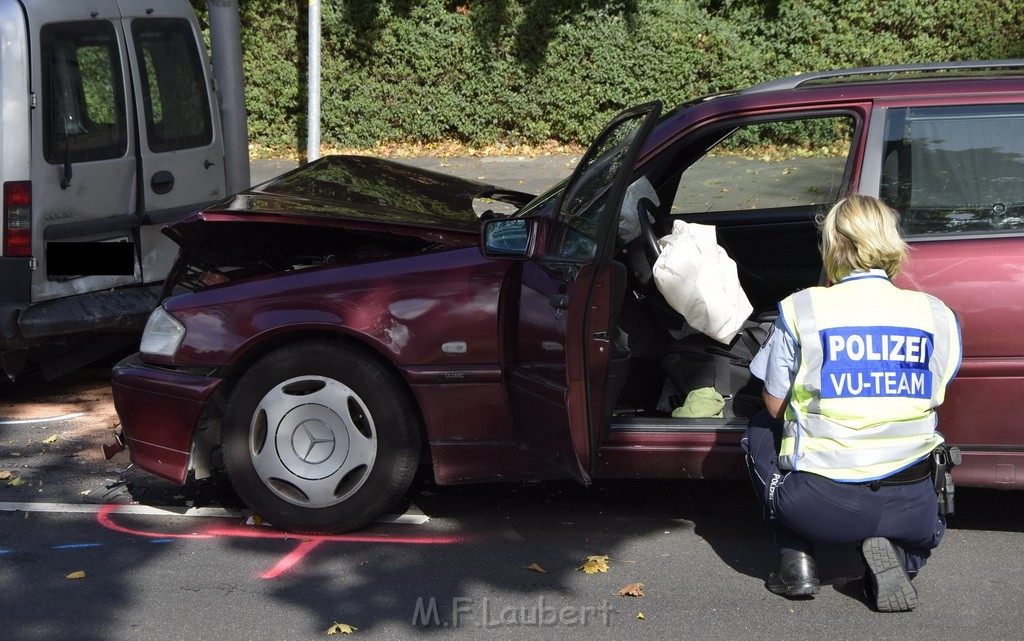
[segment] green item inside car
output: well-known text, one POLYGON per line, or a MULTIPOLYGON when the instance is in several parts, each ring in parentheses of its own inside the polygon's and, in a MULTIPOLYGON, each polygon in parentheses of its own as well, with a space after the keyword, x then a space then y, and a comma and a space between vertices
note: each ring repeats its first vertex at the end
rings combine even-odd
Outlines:
POLYGON ((723 418, 724 398, 713 387, 705 387, 692 390, 687 396, 683 405, 674 409, 671 415, 675 418, 723 418))

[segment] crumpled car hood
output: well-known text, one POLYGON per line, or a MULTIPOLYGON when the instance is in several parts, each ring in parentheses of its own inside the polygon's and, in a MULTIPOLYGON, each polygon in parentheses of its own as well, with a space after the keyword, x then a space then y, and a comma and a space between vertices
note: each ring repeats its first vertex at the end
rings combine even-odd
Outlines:
POLYGON ((480 219, 473 209, 474 198, 489 198, 520 207, 533 199, 533 195, 377 158, 354 156, 328 156, 230 198, 217 205, 175 221, 164 231, 181 246, 197 235, 194 224, 202 221, 235 222, 249 221, 338 226, 368 230, 383 230, 402 235, 414 235, 437 240, 463 235, 477 237, 480 219))

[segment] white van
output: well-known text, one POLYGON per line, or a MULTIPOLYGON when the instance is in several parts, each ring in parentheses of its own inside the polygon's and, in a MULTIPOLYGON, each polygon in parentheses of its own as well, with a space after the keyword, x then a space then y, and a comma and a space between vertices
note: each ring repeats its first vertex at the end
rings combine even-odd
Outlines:
POLYGON ((0 0, 0 183, 3 189, 0 221, 0 371, 10 377, 32 364, 51 378, 136 341, 178 248, 160 233, 161 225, 225 196, 224 145, 209 61, 195 14, 186 0, 92 0, 88 3, 63 0, 0 0))

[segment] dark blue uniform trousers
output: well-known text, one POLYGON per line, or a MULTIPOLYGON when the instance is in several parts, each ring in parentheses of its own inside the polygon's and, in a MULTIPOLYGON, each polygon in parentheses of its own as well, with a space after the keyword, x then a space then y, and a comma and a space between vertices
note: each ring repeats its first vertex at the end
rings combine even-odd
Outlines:
POLYGON ((869 485, 837 482, 816 474, 779 470, 778 455, 783 422, 772 418, 766 411, 753 416, 741 444, 745 452, 755 490, 764 508, 765 518, 774 531, 780 555, 790 551, 801 551, 813 554, 813 541, 858 544, 866 538, 878 536, 890 539, 900 552, 909 573, 913 575, 925 564, 932 550, 938 546, 945 531, 945 520, 938 515, 936 494, 931 479, 907 485, 883 486, 873 490, 869 485))

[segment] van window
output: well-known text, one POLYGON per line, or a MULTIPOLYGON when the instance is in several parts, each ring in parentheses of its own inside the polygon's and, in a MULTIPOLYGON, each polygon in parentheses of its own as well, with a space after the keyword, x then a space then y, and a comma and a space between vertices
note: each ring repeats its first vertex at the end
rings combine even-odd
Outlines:
POLYGON ((911 235, 944 233, 1024 231, 1024 108, 1020 105, 996 105, 890 109, 886 116, 885 147, 879 194, 882 200, 899 211, 904 234, 911 235))
POLYGON ((41 30, 44 121, 43 136, 44 156, 49 163, 93 161, 121 157, 127 152, 127 139, 122 71, 115 29, 109 21, 45 24, 41 30))
POLYGON ((154 152, 166 152, 209 145, 212 141, 212 122, 204 75, 195 39, 189 21, 182 19, 137 19, 132 22, 132 31, 141 79, 149 149, 154 152))

